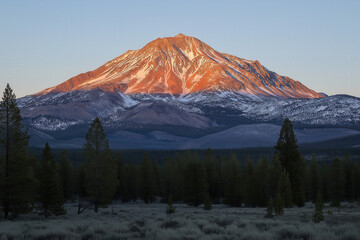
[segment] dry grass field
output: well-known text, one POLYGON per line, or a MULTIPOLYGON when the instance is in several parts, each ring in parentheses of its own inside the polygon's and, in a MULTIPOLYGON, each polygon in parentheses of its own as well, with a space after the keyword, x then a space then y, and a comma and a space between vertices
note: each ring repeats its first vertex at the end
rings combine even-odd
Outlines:
POLYGON ((35 213, 21 216, 17 219, 9 221, 0 220, 0 240, 14 239, 175 239, 199 240, 232 239, 352 239, 360 239, 360 205, 354 203, 343 204, 341 209, 326 206, 324 212, 325 222, 316 224, 311 221, 314 207, 310 202, 304 208, 295 208, 285 209, 285 215, 276 217, 272 219, 264 218, 266 208, 232 208, 222 205, 213 205, 213 210, 205 211, 201 207, 197 208, 191 207, 184 204, 176 204, 176 213, 169 215, 165 214, 166 205, 159 203, 150 204, 136 203, 125 204, 121 203, 115 203, 106 208, 102 208, 96 215, 90 208, 78 216, 76 203, 68 203, 64 206, 68 214, 61 216, 53 216, 46 220, 41 216, 35 213))

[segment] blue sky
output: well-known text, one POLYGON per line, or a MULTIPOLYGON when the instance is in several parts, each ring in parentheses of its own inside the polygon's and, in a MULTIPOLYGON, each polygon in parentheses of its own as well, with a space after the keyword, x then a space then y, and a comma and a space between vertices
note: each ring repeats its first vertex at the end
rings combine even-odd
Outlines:
POLYGON ((360 66, 360 1, 270 1, 209 1, 113 1, 107 0, 101 1, 81 0, 71 1, 37 0, 27 1, 0 1, 0 89, 4 89, 6 82, 10 83, 18 97, 34 93, 62 82, 73 76, 96 68, 130 49, 134 50, 159 37, 174 36, 179 33, 197 37, 217 50, 250 60, 259 60, 265 67, 282 75, 288 76, 319 92, 324 92, 331 95, 344 93, 360 97, 360 79, 358 71, 360 66))

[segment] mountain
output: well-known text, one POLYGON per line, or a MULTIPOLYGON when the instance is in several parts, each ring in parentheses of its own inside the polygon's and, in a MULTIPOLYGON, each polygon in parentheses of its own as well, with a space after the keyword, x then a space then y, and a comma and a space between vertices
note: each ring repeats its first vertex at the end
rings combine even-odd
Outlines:
POLYGON ((127 94, 145 93, 150 94, 165 94, 182 95, 200 92, 227 91, 256 95, 277 96, 296 98, 318 98, 323 96, 298 82, 270 71, 264 67, 257 61, 250 61, 217 51, 194 37, 179 34, 175 37, 159 38, 151 42, 139 50, 129 51, 107 63, 95 70, 77 75, 61 84, 43 91, 36 95, 41 95, 49 93, 60 93, 72 91, 86 91, 97 89, 107 92, 121 92, 127 94))
POLYGON ((54 147, 81 147, 90 122, 96 117, 100 117, 114 148, 203 148, 207 143, 220 148, 249 146, 233 139, 232 133, 244 132, 243 138, 254 139, 253 132, 263 133, 269 141, 258 142, 259 146, 264 146, 277 137, 273 131, 263 132, 263 125, 275 129, 280 126, 285 117, 290 117, 298 131, 309 129, 319 129, 309 132, 307 139, 314 141, 323 141, 355 135, 360 128, 360 98, 344 95, 329 96, 314 91, 288 77, 281 76, 269 70, 256 61, 247 60, 217 51, 195 38, 180 34, 174 37, 156 39, 139 50, 127 52, 93 71, 80 74, 56 86, 18 100, 24 122, 29 128, 31 135, 30 143, 34 146, 40 146, 48 140, 54 147), (339 129, 328 135, 329 127, 339 129), (323 130, 321 140, 314 136, 323 130), (250 131, 243 131, 245 126, 250 131))

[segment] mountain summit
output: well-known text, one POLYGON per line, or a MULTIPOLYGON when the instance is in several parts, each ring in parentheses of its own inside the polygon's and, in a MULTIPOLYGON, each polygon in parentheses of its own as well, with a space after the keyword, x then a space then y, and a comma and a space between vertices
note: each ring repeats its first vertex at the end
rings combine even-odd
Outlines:
POLYGON ((185 95, 192 93, 226 91, 252 95, 275 96, 290 98, 322 98, 322 95, 308 88, 299 82, 287 77, 281 76, 269 70, 256 61, 252 61, 240 58, 224 53, 220 53, 196 38, 179 34, 174 37, 159 38, 149 43, 139 50, 129 51, 107 63, 95 70, 77 75, 61 84, 38 93, 35 95, 43 95, 49 93, 57 93, 81 90, 90 90, 97 89, 107 92, 119 92, 127 94, 145 93, 150 94, 162 94, 185 95))
POLYGON ((281 76, 268 70, 257 61, 252 61, 219 52, 197 39, 180 33, 174 37, 159 38, 149 43, 141 49, 127 52, 95 70, 76 76, 57 86, 45 90, 36 94, 17 99, 23 120, 31 135, 30 145, 38 147, 48 142, 57 148, 82 148, 85 134, 94 118, 99 117, 102 123, 113 148, 163 149, 186 148, 235 148, 269 146, 273 145, 284 118, 290 118, 295 126, 302 127, 297 134, 299 142, 314 142, 351 137, 350 143, 356 145, 360 128, 360 98, 341 95, 327 96, 314 91, 288 77, 281 76))

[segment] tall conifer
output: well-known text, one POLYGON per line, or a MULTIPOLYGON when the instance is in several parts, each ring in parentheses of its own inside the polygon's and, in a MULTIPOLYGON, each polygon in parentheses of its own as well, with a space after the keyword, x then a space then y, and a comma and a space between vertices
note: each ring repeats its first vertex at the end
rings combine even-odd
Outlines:
POLYGON ((190 158, 186 160, 186 165, 184 171, 184 201, 190 205, 197 206, 204 202, 205 197, 208 192, 208 187, 206 174, 206 170, 203 162, 199 158, 196 154, 189 154, 190 158))
POLYGON ((108 140, 99 119, 97 117, 92 123, 86 135, 86 141, 83 152, 86 162, 84 172, 84 180, 85 188, 94 203, 95 209, 94 207, 96 213, 99 206, 105 206, 112 201, 118 184, 117 177, 117 169, 116 164, 110 153, 108 140))
POLYGON ((142 160, 140 167, 140 191, 141 197, 144 201, 146 203, 151 203, 155 198, 157 184, 156 183, 156 175, 155 173, 153 164, 146 153, 145 153, 142 160))
POLYGON ((59 168, 59 172, 61 188, 63 189, 63 194, 66 200, 67 200, 71 199, 74 191, 74 187, 75 183, 73 168, 71 163, 68 158, 67 152, 66 150, 62 150, 60 155, 59 168))
POLYGON ((125 193, 126 183, 125 176, 126 178, 126 169, 124 161, 121 153, 119 152, 117 156, 116 162, 117 164, 117 173, 118 185, 115 196, 115 199, 122 199, 125 193))
POLYGON ((40 183, 39 188, 40 202, 44 211, 45 219, 52 214, 58 215, 66 213, 63 208, 64 201, 64 197, 63 192, 60 185, 58 170, 56 162, 54 159, 49 146, 47 142, 43 151, 42 157, 39 168, 38 175, 39 181, 40 183))
POLYGON ((8 218, 10 213, 12 213, 14 217, 19 213, 30 210, 30 206, 29 203, 34 200, 35 183, 33 163, 27 154, 29 137, 21 121, 22 121, 19 108, 17 107, 16 97, 8 83, 7 83, 0 105, 0 161, 0 200, 5 218, 8 218))
POLYGON ((280 195, 283 203, 285 207, 292 207, 293 203, 292 193, 291 184, 288 176, 284 171, 280 176, 278 188, 278 192, 280 195))
POLYGON ((317 195, 315 207, 315 211, 313 216, 313 220, 315 223, 319 223, 320 221, 324 221, 323 210, 324 206, 321 194, 321 192, 318 192, 317 195))
POLYGON ((210 199, 215 199, 213 200, 217 201, 220 199, 221 195, 221 190, 220 171, 220 167, 218 163, 214 158, 211 149, 208 148, 205 153, 204 162, 206 169, 207 180, 209 188, 209 195, 210 199))
POLYGON ((293 200, 296 205, 300 206, 304 206, 305 202, 304 183, 303 179, 305 167, 305 163, 300 154, 298 150, 297 141, 293 129, 291 122, 288 118, 286 118, 281 129, 279 138, 275 147, 276 150, 283 168, 289 175, 293 196, 293 200))
POLYGON ((230 158, 224 160, 223 174, 224 178, 224 203, 233 206, 241 206, 242 202, 242 190, 241 171, 241 167, 237 158, 236 154, 231 154, 230 158))
POLYGON ((182 200, 183 186, 183 177, 181 173, 180 169, 176 160, 169 158, 167 158, 161 169, 161 182, 162 194, 164 201, 168 201, 167 200, 170 194, 171 195, 173 200, 177 201, 182 200))
POLYGON ((306 169, 305 187, 306 191, 307 199, 311 201, 315 202, 317 194, 320 190, 321 186, 320 172, 319 170, 317 161, 315 156, 313 156, 311 160, 306 169))
POLYGON ((257 182, 256 197, 256 205, 257 205, 261 207, 265 207, 266 205, 267 200, 270 195, 269 190, 269 179, 270 181, 269 172, 269 166, 268 159, 264 157, 258 161, 256 170, 255 171, 255 177, 257 182))
POLYGON ((335 206, 339 207, 342 200, 343 200, 345 193, 345 177, 341 162, 339 158, 335 158, 332 163, 330 167, 330 180, 331 178, 330 187, 330 192, 329 190, 331 201, 332 201, 332 205, 335 206))
POLYGON ((257 180, 255 177, 255 172, 253 167, 252 160, 250 156, 248 156, 245 166, 243 177, 245 186, 245 192, 244 190, 245 200, 244 198, 246 206, 250 206, 254 207, 256 204, 256 193, 258 189, 259 191, 257 184, 257 180))

